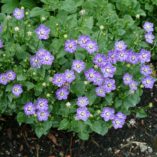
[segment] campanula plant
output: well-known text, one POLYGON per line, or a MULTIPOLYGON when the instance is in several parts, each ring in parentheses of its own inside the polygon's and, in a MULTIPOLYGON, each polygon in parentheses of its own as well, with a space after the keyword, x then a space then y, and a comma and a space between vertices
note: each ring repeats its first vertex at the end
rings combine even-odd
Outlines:
MULTIPOLYGON (((21 124, 26 123, 31 125, 35 131, 38 137, 48 133, 51 128, 57 128, 60 130, 65 130, 77 133, 80 138, 85 140, 89 138, 89 134, 93 132, 103 135, 107 133, 110 128, 119 129, 125 125, 127 118, 130 114, 137 114, 142 117, 146 116, 144 108, 135 106, 139 103, 143 88, 152 89, 156 80, 153 74, 154 69, 150 66, 151 56, 151 51, 148 49, 134 45, 135 43, 124 38, 116 37, 110 38, 102 34, 102 27, 98 30, 96 26, 94 32, 90 26, 94 24, 91 19, 87 22, 87 28, 83 23, 80 31, 76 30, 72 32, 72 30, 65 27, 65 23, 61 24, 62 15, 58 15, 57 19, 51 16, 41 20, 32 16, 23 8, 15 8, 12 15, 3 15, 0 30, 1 34, 0 39, 0 98, 1 102, 0 109, 0 114, 17 114, 17 121, 21 124), (54 28, 54 21, 56 23, 54 28)), ((146 44, 153 44, 155 37, 153 34, 154 26, 152 22, 145 22, 142 27, 136 27, 139 32, 143 32, 140 40, 146 44)), ((106 33, 110 29, 106 27, 106 33)), ((69 26, 74 24, 72 22, 69 26)))

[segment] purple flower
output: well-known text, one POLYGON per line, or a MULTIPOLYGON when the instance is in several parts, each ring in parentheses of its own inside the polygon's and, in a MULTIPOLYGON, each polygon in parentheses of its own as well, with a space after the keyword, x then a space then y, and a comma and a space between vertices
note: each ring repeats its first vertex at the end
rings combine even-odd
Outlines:
POLYGON ((85 70, 85 74, 84 72, 86 78, 89 82, 93 82, 96 77, 96 73, 98 73, 92 68, 88 69, 86 72, 85 70))
POLYGON ((114 119, 114 115, 115 111, 113 108, 108 107, 104 107, 102 112, 101 115, 101 117, 105 120, 103 121, 108 121, 114 119))
POLYGON ((69 92, 67 88, 61 88, 56 91, 56 96, 58 100, 66 100, 68 98, 69 92))
POLYGON ((137 64, 139 61, 139 55, 137 53, 130 51, 128 53, 127 62, 128 62, 132 64, 137 64))
POLYGON ((40 25, 39 26, 35 31, 39 39, 44 40, 48 39, 49 38, 50 28, 46 27, 46 26, 42 24, 40 25))
POLYGON ((65 84, 66 80, 65 79, 65 75, 63 74, 55 74, 53 77, 52 82, 53 84, 59 87, 63 86, 65 84))
POLYGON ((75 76, 74 71, 67 69, 64 73, 66 82, 71 83, 75 80, 75 76))
POLYGON ((81 46, 79 47, 86 48, 87 42, 90 41, 90 37, 89 36, 82 35, 80 36, 79 36, 78 40, 78 44, 81 46))
POLYGON ((146 33, 145 35, 145 39, 147 43, 152 44, 155 38, 155 36, 151 33, 146 33))
POLYGON ((104 85, 103 86, 106 93, 109 93, 116 89, 115 82, 115 80, 113 79, 106 78, 104 82, 104 85))
POLYGON ((24 111, 27 116, 30 115, 34 115, 35 113, 35 105, 31 102, 29 102, 25 104, 24 107, 24 111))
POLYGON ((16 8, 13 13, 13 16, 18 20, 20 20, 24 18, 24 9, 22 9, 16 8))
POLYGON ((95 79, 93 80, 93 84, 96 85, 101 86, 102 85, 104 81, 104 77, 102 76, 103 75, 98 72, 96 72, 95 75, 95 79))
POLYGON ((137 89, 138 83, 136 81, 132 80, 129 85, 130 90, 132 91, 136 91, 137 89))
POLYGON ((0 38, 0 48, 3 48, 3 42, 0 38))
POLYGON ((115 50, 120 51, 122 51, 126 50, 127 46, 124 41, 119 41, 115 42, 115 50))
POLYGON ((40 60, 41 64, 46 65, 52 65, 52 64, 54 60, 54 56, 48 51, 44 49, 39 49, 36 54, 36 55, 40 60))
POLYGON ((85 68, 85 63, 83 61, 79 60, 74 60, 72 64, 72 69, 76 71, 77 73, 81 73, 85 68))
POLYGON ((34 55, 35 56, 31 56, 30 59, 30 64, 32 68, 40 68, 41 66, 41 62, 38 56, 34 55))
POLYGON ((15 84, 12 88, 12 92, 16 97, 20 96, 23 92, 22 85, 18 84, 15 84))
POLYGON ((120 118, 116 116, 115 116, 113 120, 112 121, 113 126, 115 129, 122 128, 125 123, 125 120, 120 118))
POLYGON ((6 76, 9 81, 11 81, 15 80, 16 76, 16 73, 14 71, 10 70, 6 72, 6 76))
POLYGON ((150 62, 151 55, 150 51, 144 50, 146 49, 141 49, 139 55, 139 61, 142 63, 150 62))
POLYGON ((8 83, 8 79, 6 74, 5 73, 1 73, 3 74, 0 74, 0 84, 5 85, 8 83))
POLYGON ((98 51, 98 46, 96 42, 91 40, 88 40, 86 44, 86 47, 85 48, 89 54, 93 54, 94 52, 98 51))
POLYGON ((47 121, 49 116, 49 112, 47 111, 37 111, 37 115, 38 121, 47 121))
POLYGON ((142 65, 140 70, 141 74, 143 74, 145 76, 151 75, 152 74, 152 70, 149 65, 142 65))
POLYGON ((64 48, 66 52, 73 53, 75 52, 77 48, 77 44, 76 40, 74 40, 70 39, 72 40, 67 40, 65 43, 65 47, 64 48))
POLYGON ((142 79, 142 84, 143 84, 145 88, 149 88, 152 89, 156 80, 152 77, 150 76, 146 76, 146 77, 142 79))
POLYGON ((90 113, 86 107, 81 107, 83 108, 79 108, 77 109, 76 118, 77 120, 81 120, 85 121, 90 117, 90 113))
POLYGON ((121 51, 117 51, 117 61, 123 62, 127 60, 128 54, 129 53, 125 50, 121 51))
POLYGON ((126 115, 121 112, 118 112, 115 116, 120 119, 124 120, 125 122, 126 118, 126 115))
POLYGON ((94 58, 93 61, 93 63, 99 67, 105 66, 106 62, 107 64, 107 59, 105 55, 103 54, 97 53, 94 58))
POLYGON ((144 30, 149 33, 149 32, 153 32, 154 30, 154 24, 150 22, 145 22, 143 26, 144 30))
POLYGON ((103 67, 102 66, 101 70, 103 74, 103 75, 105 78, 110 77, 112 78, 113 77, 116 70, 116 66, 115 68, 112 64, 108 63, 103 67))
POLYGON ((77 100, 77 105, 80 107, 86 107, 89 103, 89 102, 88 98, 84 96, 85 97, 79 97, 77 100))
POLYGON ((112 50, 108 52, 108 61, 112 64, 116 64, 117 60, 117 52, 114 50, 112 50))
POLYGON ((100 97, 105 97, 106 96, 106 92, 105 91, 104 86, 98 86, 100 87, 96 87, 96 95, 100 97))
POLYGON ((123 81, 125 85, 129 85, 132 81, 133 76, 127 73, 125 75, 124 73, 123 80, 123 81))
POLYGON ((41 110, 39 111, 44 111, 48 110, 48 100, 43 98, 38 98, 36 102, 36 109, 41 110))

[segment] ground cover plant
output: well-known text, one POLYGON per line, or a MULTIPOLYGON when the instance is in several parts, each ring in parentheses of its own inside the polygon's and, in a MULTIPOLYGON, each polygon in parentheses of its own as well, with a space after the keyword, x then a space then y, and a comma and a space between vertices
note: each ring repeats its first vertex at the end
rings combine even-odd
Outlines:
MULTIPOLYGON (((10 115, 17 114, 17 120, 20 124, 25 123, 30 124, 34 129, 38 137, 48 133, 52 127, 77 133, 80 138, 85 140, 89 138, 89 134, 93 132, 103 135, 105 135, 112 126, 116 129, 122 128, 128 115, 133 114, 140 118, 146 117, 145 108, 135 106, 140 102, 140 98, 142 94, 143 88, 152 89, 156 80, 153 67, 150 63, 152 53, 155 60, 155 47, 156 43, 155 34, 155 23, 149 20, 140 21, 141 17, 145 17, 147 12, 143 7, 143 3, 136 0, 132 2, 125 0, 126 3, 111 1, 110 3, 106 1, 85 1, 81 0, 77 1, 72 0, 64 1, 48 1, 44 0, 30 3, 29 4, 24 1, 9 1, 3 0, 0 17, 1 24, 0 31, 0 97, 1 102, 0 109, 0 114, 10 115), (93 10, 99 7, 100 9, 93 14, 93 10), (124 5, 129 6, 128 11, 124 5)), ((152 1, 151 5, 155 8, 157 4, 152 1)), ((151 15, 154 9, 149 14, 151 15)))

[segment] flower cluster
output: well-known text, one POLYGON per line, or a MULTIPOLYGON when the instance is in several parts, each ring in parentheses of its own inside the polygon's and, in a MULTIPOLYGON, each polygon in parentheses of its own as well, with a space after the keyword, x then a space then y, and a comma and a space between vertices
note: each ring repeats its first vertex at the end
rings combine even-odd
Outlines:
POLYGON ((91 40, 89 36, 87 36, 83 35, 79 37, 78 40, 75 40, 71 39, 66 41, 65 44, 64 48, 66 52, 73 53, 77 50, 77 48, 81 47, 82 48, 86 50, 89 54, 93 54, 94 52, 98 51, 98 46, 96 42, 92 40, 91 40))
POLYGON ((69 94, 69 87, 70 83, 72 83, 75 79, 75 74, 73 70, 66 69, 64 73, 58 73, 53 76, 52 82, 55 86, 60 87, 56 92, 56 96, 58 100, 66 100, 69 94))
POLYGON ((77 100, 77 104, 79 107, 76 112, 78 112, 76 114, 76 118, 77 120, 81 120, 85 121, 90 117, 90 113, 87 107, 87 106, 89 103, 89 102, 88 98, 84 96, 85 97, 79 97, 77 100))
POLYGON ((143 26, 144 30, 146 31, 145 38, 146 42, 150 43, 151 44, 152 44, 155 38, 155 36, 153 34, 154 28, 154 24, 150 22, 145 22, 143 26))
POLYGON ((16 73, 14 71, 10 70, 5 73, 1 73, 0 76, 0 84, 5 85, 7 85, 10 81, 14 81, 16 77, 16 73))
POLYGON ((36 102, 35 103, 29 102, 24 105, 24 111, 27 116, 34 115, 36 114, 37 116, 38 121, 47 121, 49 116, 48 105, 48 100, 44 98, 38 98, 36 102))
POLYGON ((115 114, 115 110, 112 108, 108 107, 104 107, 102 112, 101 115, 101 116, 104 120, 104 121, 108 122, 107 121, 111 120, 114 128, 116 129, 121 128, 122 128, 125 123, 126 117, 126 115, 121 112, 119 112, 115 114))
POLYGON ((43 65, 52 65, 52 64, 54 60, 54 56, 48 51, 42 48, 38 50, 35 55, 30 57, 30 64, 32 68, 39 68, 43 65))

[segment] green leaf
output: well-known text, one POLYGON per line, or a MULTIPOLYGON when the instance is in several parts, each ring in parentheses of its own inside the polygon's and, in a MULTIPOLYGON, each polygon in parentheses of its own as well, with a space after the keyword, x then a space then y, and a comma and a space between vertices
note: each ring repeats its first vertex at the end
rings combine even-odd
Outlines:
POLYGON ((17 117, 16 117, 19 124, 20 122, 20 124, 24 122, 25 122, 26 117, 24 113, 23 112, 19 112, 17 115, 17 117))
POLYGON ((36 6, 36 2, 33 0, 28 0, 30 1, 26 0, 21 0, 20 5, 26 8, 29 8, 30 9, 36 6))
POLYGON ((136 117, 139 118, 143 118, 147 117, 147 114, 144 109, 139 109, 136 113, 136 117))
POLYGON ((69 123, 68 119, 64 119, 60 122, 58 130, 64 130, 68 129, 70 123, 69 123))
POLYGON ((48 12, 43 9, 45 8, 36 7, 34 8, 30 11, 30 17, 44 16, 48 16, 50 14, 48 12))
POLYGON ((93 22, 94 24, 93 17, 88 17, 84 19, 83 26, 88 28, 91 29, 93 28, 93 22))
POLYGON ((34 88, 34 84, 30 82, 25 82, 25 85, 27 88, 29 90, 33 88, 34 88))

